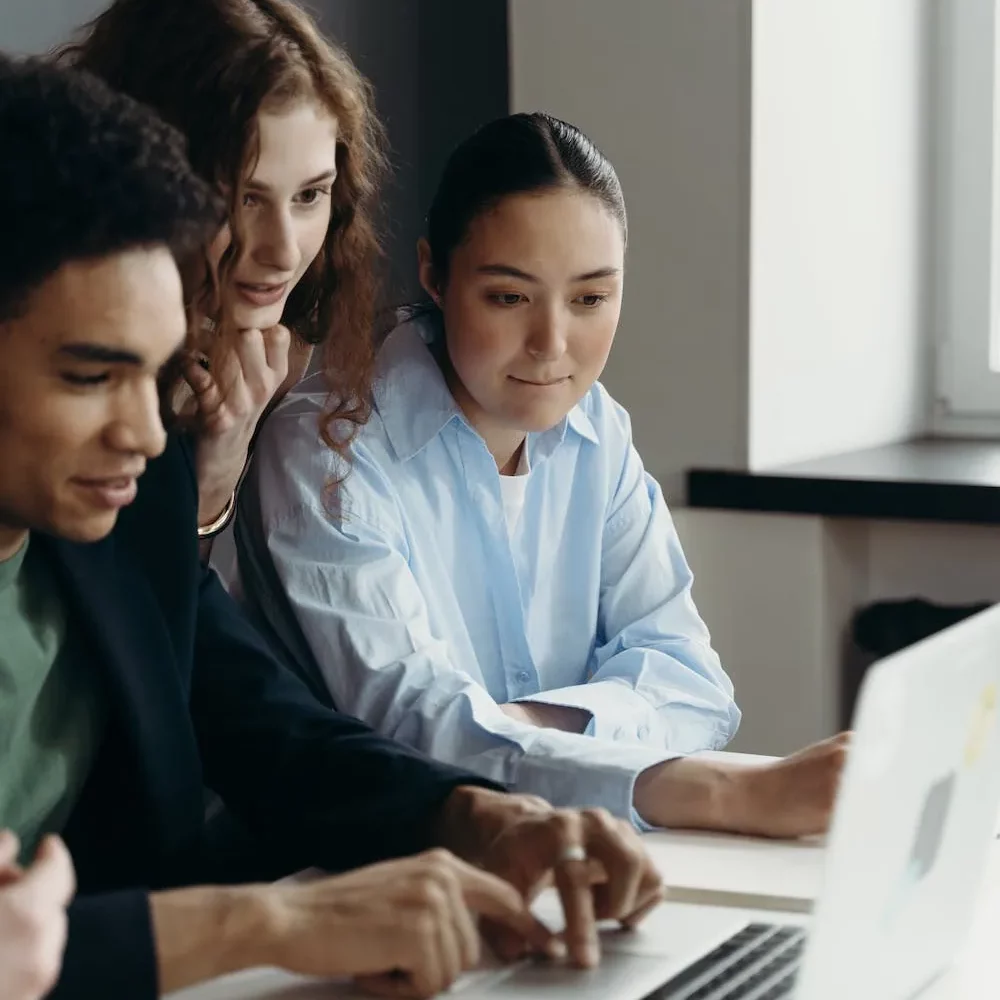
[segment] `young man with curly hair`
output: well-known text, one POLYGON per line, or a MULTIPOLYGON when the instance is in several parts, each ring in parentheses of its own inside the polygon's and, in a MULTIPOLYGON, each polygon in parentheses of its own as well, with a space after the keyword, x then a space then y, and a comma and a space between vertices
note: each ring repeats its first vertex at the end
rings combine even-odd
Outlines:
POLYGON ((21 837, 20 860, 0 860, 0 926, 6 907, 35 954, 52 954, 36 940, 55 921, 70 887, 65 871, 47 906, 26 904, 37 869, 24 870, 40 842, 44 862, 60 833, 74 858, 80 891, 68 910, 67 948, 54 997, 149 997, 249 965, 270 964, 309 974, 354 977, 384 994, 429 996, 449 986, 479 956, 475 913, 492 918, 506 952, 563 949, 581 966, 598 961, 595 919, 608 916, 632 924, 660 900, 660 880, 634 831, 601 811, 553 810, 539 800, 506 794, 489 782, 419 755, 322 706, 276 661, 197 557, 197 483, 188 445, 161 425, 157 378, 182 345, 187 324, 177 257, 205 243, 222 218, 215 194, 190 171, 179 136, 147 110, 88 77, 36 61, 0 59, 0 203, 5 249, 0 284, 0 823, 21 837), (256 836, 277 872, 315 865, 345 874, 302 885, 198 885, 219 878, 205 847, 203 787, 209 786, 256 836), (526 902, 553 873, 567 915, 565 946, 533 919, 526 902))

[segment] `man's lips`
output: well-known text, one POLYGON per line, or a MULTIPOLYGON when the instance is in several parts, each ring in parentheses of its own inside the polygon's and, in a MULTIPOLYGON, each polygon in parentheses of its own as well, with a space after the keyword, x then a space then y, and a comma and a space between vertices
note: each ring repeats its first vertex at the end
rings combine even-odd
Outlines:
POLYGON ((119 509, 133 502, 137 493, 137 479, 142 469, 136 475, 129 474, 104 477, 77 477, 72 482, 85 491, 97 505, 109 509, 119 509))

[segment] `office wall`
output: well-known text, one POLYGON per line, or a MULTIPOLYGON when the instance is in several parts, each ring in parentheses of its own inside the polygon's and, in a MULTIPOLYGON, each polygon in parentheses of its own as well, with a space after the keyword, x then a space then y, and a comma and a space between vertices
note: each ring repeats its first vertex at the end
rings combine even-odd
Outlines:
POLYGON ((2 12, 0 16, 0 48, 7 52, 22 54, 42 53, 65 39, 74 28, 93 17, 106 6, 106 0, 2 0, 2 12))
POLYGON ((905 439, 924 429, 927 412, 930 297, 930 139, 933 110, 928 0, 769 0, 754 4, 751 199, 750 464, 758 468, 905 439))
POLYGON ((631 411, 636 440, 648 467, 673 499, 681 498, 683 470, 693 465, 745 466, 747 459, 749 79, 751 5, 744 0, 681 0, 611 3, 601 0, 510 0, 511 107, 514 111, 546 110, 579 125, 606 151, 618 169, 625 192, 630 226, 623 317, 604 381, 631 411))
POLYGON ((783 755, 835 733, 838 729, 840 673, 846 626, 855 607, 864 599, 867 564, 867 537, 865 527, 853 522, 839 524, 820 518, 681 508, 674 512, 676 526, 695 575, 694 599, 712 634, 713 643, 733 682, 744 719, 730 749, 746 752, 783 755))

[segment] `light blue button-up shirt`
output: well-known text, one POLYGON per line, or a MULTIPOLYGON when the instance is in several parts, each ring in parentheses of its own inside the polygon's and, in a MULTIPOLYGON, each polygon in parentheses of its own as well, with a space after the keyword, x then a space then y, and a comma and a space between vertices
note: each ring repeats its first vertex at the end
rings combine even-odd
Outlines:
POLYGON ((433 353, 436 324, 425 317, 396 328, 382 347, 374 415, 354 440, 351 469, 334 498, 330 486, 346 469, 316 433, 327 395, 319 376, 306 380, 266 421, 241 498, 237 532, 242 594, 251 611, 290 661, 315 684, 324 684, 339 709, 410 745, 561 805, 600 806, 632 819, 633 784, 641 770, 681 754, 723 746, 740 723, 732 689, 691 598, 692 577, 659 487, 645 472, 632 442, 628 415, 597 383, 557 427, 527 437, 529 474, 523 510, 511 534, 505 520, 498 470, 486 445, 455 405, 433 353), (583 708, 592 718, 585 735, 544 729, 509 718, 498 705, 517 700, 583 708))

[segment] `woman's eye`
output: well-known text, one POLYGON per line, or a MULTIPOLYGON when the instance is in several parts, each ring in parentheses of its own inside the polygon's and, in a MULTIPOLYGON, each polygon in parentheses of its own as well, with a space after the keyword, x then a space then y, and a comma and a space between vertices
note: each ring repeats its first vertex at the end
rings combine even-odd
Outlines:
POLYGON ((599 293, 592 293, 578 297, 576 301, 588 308, 595 308, 607 300, 608 295, 599 293))
POLYGON ((74 386, 83 387, 93 386, 105 383, 110 379, 110 372, 105 372, 93 375, 83 375, 68 372, 61 375, 62 379, 69 384, 74 386))
POLYGON ((331 193, 329 188, 318 187, 314 187, 303 190, 298 196, 298 199, 301 204, 308 206, 316 204, 331 193))
POLYGON ((250 208, 254 207, 259 203, 256 195, 249 193, 247 193, 242 196, 242 206, 245 208, 250 208))
POLYGON ((508 306, 514 306, 521 302, 524 298, 520 293, 512 293, 495 293, 490 295, 490 299, 499 305, 508 306))

